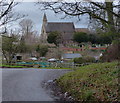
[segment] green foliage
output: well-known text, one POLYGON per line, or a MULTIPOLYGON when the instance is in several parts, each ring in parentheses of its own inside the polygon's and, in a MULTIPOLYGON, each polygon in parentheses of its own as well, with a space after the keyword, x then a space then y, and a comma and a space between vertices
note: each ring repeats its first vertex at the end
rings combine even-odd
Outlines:
POLYGON ((15 44, 18 40, 17 36, 13 35, 11 37, 7 36, 2 36, 2 50, 8 51, 11 52, 15 50, 16 50, 16 46, 18 45, 15 44))
POLYGON ((4 65, 0 65, 0 67, 5 68, 26 68, 26 66, 22 66, 14 65, 8 65, 2 64, 4 65))
POLYGON ((14 55, 18 52, 18 36, 16 35, 11 35, 10 37, 8 36, 2 36, 2 50, 3 54, 6 59, 6 61, 7 63, 11 63, 14 55))
POLYGON ((85 63, 85 59, 84 59, 81 57, 77 58, 75 58, 74 61, 74 63, 80 64, 85 63))
POLYGON ((28 47, 25 43, 25 40, 23 35, 20 40, 20 42, 18 46, 18 49, 20 53, 24 53, 28 51, 28 47))
POLYGON ((76 32, 73 37, 73 40, 79 43, 84 42, 88 42, 88 35, 86 33, 82 32, 76 32))
POLYGON ((61 41, 61 34, 59 32, 55 31, 56 32, 50 32, 47 39, 48 43, 55 43, 53 44, 58 45, 61 41))
POLYGON ((89 34, 88 37, 88 41, 92 43, 92 44, 96 44, 97 43, 97 39, 96 35, 92 34, 89 34))
POLYGON ((117 62, 113 62, 111 63, 101 63, 93 64, 81 67, 75 71, 71 72, 68 73, 64 75, 57 80, 58 85, 62 88, 63 92, 67 92, 77 101, 86 101, 86 103, 90 102, 91 103, 90 101, 97 101, 95 102, 102 101, 117 101, 119 95, 118 94, 119 91, 118 88, 119 85, 118 80, 119 69, 117 65, 119 64, 117 62))
POLYGON ((111 44, 112 42, 113 41, 119 38, 120 38, 120 33, 114 32, 116 33, 112 32, 99 32, 101 33, 97 34, 96 38, 97 36, 97 43, 102 44, 111 44))
POLYGON ((41 56, 45 56, 48 51, 48 46, 44 45, 37 45, 36 49, 36 53, 37 51, 40 55, 41 56))
POLYGON ((120 38, 118 38, 112 41, 113 46, 115 43, 116 45, 120 44, 120 38))
POLYGON ((95 58, 94 57, 86 56, 87 57, 82 57, 76 58, 74 59, 74 63, 80 64, 85 63, 91 63, 95 62, 95 58))
POLYGON ((113 34, 110 32, 106 32, 101 34, 100 33, 100 37, 101 43, 106 44, 111 44, 111 43, 113 39, 114 34, 113 34))
POLYGON ((92 43, 93 44, 111 44, 114 39, 115 41, 115 39, 120 37, 120 33, 107 32, 103 32, 101 31, 100 33, 94 34, 89 34, 88 37, 88 41, 92 43))
POLYGON ((95 62, 95 58, 93 57, 88 56, 84 57, 87 63, 88 62, 89 63, 90 62, 91 63, 95 62))

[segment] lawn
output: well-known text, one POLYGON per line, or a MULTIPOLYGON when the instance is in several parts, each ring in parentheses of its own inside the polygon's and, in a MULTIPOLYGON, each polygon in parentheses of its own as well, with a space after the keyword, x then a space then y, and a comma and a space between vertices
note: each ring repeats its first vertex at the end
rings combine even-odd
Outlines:
POLYGON ((25 66, 12 65, 0 64, 0 67, 5 68, 25 68, 25 66))
POLYGON ((46 67, 44 68, 40 67, 40 69, 74 69, 72 68, 65 68, 53 67, 46 67))
POLYGON ((113 62, 111 63, 103 63, 93 64, 81 67, 78 69, 74 71, 68 73, 61 77, 57 80, 58 85, 61 87, 63 92, 67 92, 77 101, 84 101, 82 102, 88 101, 86 102, 94 101, 98 102, 99 101, 117 101, 118 99, 118 73, 120 73, 120 70, 118 68, 118 64, 117 62, 113 62))

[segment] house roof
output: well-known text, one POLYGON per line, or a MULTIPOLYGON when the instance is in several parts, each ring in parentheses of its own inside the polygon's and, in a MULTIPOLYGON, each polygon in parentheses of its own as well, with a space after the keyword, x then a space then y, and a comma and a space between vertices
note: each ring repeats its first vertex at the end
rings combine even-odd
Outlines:
POLYGON ((46 28, 46 32, 51 32, 55 31, 62 32, 74 32, 75 30, 75 28, 73 22, 48 22, 46 28))
POLYGON ((78 32, 82 32, 89 33, 90 32, 88 28, 75 28, 75 31, 78 32))
POLYGON ((64 55, 63 53, 63 57, 62 55, 63 59, 71 59, 75 58, 82 57, 82 55, 78 53, 65 53, 64 55))

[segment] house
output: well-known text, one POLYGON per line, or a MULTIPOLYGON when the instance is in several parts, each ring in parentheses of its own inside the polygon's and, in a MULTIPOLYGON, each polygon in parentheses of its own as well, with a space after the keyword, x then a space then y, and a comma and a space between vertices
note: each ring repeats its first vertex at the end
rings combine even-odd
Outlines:
POLYGON ((65 60, 70 60, 76 58, 82 57, 82 55, 78 53, 66 53, 62 55, 62 59, 65 60))

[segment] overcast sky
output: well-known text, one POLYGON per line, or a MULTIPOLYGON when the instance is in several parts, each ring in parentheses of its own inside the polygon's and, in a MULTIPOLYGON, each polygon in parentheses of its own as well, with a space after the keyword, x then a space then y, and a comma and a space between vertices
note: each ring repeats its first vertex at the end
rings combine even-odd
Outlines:
MULTIPOLYGON (((21 14, 24 14, 29 15, 24 18, 31 19, 34 23, 35 27, 35 31, 36 29, 39 33, 39 35, 41 31, 42 21, 44 13, 46 13, 48 22, 74 22, 75 27, 78 28, 87 28, 88 26, 88 17, 84 16, 82 16, 80 21, 79 22, 77 17, 71 18, 67 17, 66 19, 60 19, 65 16, 63 15, 55 14, 54 12, 49 10, 45 11, 41 11, 39 8, 39 6, 32 2, 21 2, 20 4, 15 7, 15 11, 21 14)), ((16 28, 18 27, 18 22, 20 21, 17 21, 16 23, 15 21, 14 28, 16 28)))

